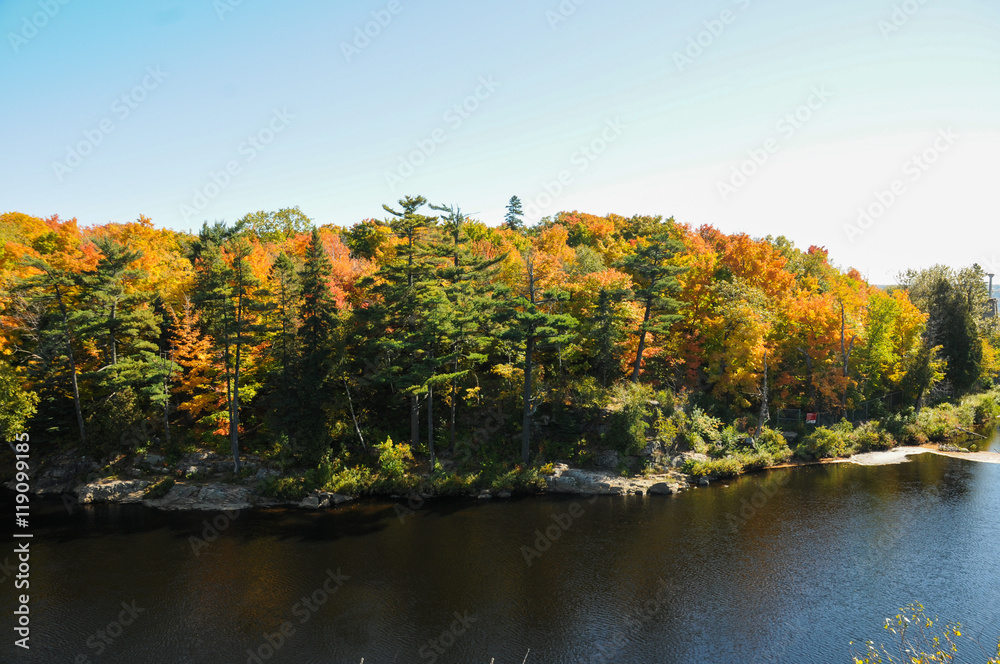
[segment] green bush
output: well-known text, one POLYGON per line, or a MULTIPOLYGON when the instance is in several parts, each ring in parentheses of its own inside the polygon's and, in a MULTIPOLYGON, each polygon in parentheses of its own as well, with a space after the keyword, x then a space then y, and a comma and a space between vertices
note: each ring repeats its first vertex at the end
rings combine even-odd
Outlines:
POLYGON ((163 498, 175 484, 174 478, 165 478, 160 481, 155 483, 149 487, 144 494, 144 498, 152 500, 163 498))
POLYGON ((971 408, 972 412, 972 423, 975 427, 990 423, 1000 415, 1000 402, 998 402, 998 394, 994 391, 984 393, 965 398, 962 404, 964 408, 971 408))
POLYGON ((468 473, 464 474, 454 473, 442 473, 432 476, 430 486, 434 494, 444 496, 462 496, 477 492, 481 488, 480 473, 468 473))
POLYGON ((414 458, 409 445, 405 444, 395 445, 390 437, 385 442, 375 446, 379 453, 379 474, 383 480, 400 480, 406 475, 414 461, 414 458))
POLYGON ((720 459, 714 459, 706 461, 701 461, 689 459, 685 462, 682 468, 683 472, 697 478, 709 476, 724 478, 733 477, 739 475, 743 470, 743 466, 739 459, 732 457, 727 457, 720 459))
POLYGON ((544 478, 537 468, 530 468, 524 469, 518 467, 497 475, 490 481, 490 488, 495 491, 505 490, 518 493, 533 492, 545 488, 547 484, 544 478))
POLYGON ((616 389, 616 400, 619 404, 618 408, 611 413, 608 420, 608 429, 603 442, 610 448, 618 451, 626 455, 638 454, 646 445, 646 433, 647 425, 645 421, 647 410, 647 404, 652 396, 652 390, 646 386, 629 383, 616 389))
MULTIPOLYGON (((962 426, 961 409, 951 404, 946 403, 933 408, 923 408, 917 417, 916 428, 931 441, 938 442, 946 440, 954 435, 958 427, 962 426)), ((970 408, 968 415, 971 421, 972 412, 970 408)))
POLYGON ((857 451, 857 448, 850 439, 850 423, 845 428, 842 423, 829 428, 820 427, 806 437, 796 448, 796 455, 808 459, 839 458, 849 456, 857 451))
POLYGON ((850 434, 849 439, 853 447, 863 452, 889 450, 896 446, 896 442, 892 436, 882 428, 881 424, 877 421, 869 421, 859 426, 850 434))
POLYGON ((772 465, 778 463, 782 463, 789 460, 792 456, 792 452, 785 437, 777 430, 766 427, 764 427, 761 432, 756 441, 758 451, 765 452, 772 460, 772 465))
POLYGON ((276 478, 269 478, 261 483, 260 488, 261 493, 265 496, 276 500, 287 501, 301 501, 310 491, 307 487, 305 477, 278 477, 276 478))

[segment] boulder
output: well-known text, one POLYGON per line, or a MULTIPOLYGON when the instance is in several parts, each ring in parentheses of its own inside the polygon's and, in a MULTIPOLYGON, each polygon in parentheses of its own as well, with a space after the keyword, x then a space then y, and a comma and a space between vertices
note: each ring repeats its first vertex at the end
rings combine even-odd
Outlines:
POLYGON ((299 507, 309 509, 318 509, 320 506, 320 500, 318 496, 314 495, 310 495, 305 498, 300 502, 299 507))
POLYGON ((548 478, 547 479, 548 487, 551 492, 558 493, 576 493, 579 491, 576 479, 570 476, 557 476, 548 478))
POLYGON ((171 510, 228 511, 237 511, 251 507, 252 493, 245 487, 221 484, 197 485, 176 483, 162 499, 148 499, 142 502, 148 506, 171 510))
POLYGON ((150 483, 144 480, 102 480, 77 487, 76 491, 79 503, 84 504, 113 501, 122 502, 139 502, 150 483))
POLYGON ((615 469, 618 467, 620 460, 619 453, 615 450, 604 450, 596 455, 595 461, 597 466, 601 468, 611 469, 615 469))
POLYGON ((664 482, 659 482, 648 487, 647 492, 650 495, 672 495, 675 491, 673 486, 664 482))

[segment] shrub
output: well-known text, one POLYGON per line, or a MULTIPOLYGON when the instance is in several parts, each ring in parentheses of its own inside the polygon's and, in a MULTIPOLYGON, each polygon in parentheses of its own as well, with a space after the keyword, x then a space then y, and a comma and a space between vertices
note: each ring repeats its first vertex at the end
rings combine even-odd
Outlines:
MULTIPOLYGON (((945 440, 952 436, 957 428, 962 426, 960 414, 960 409, 951 404, 942 404, 934 408, 924 408, 918 415, 916 424, 917 428, 927 439, 937 442, 945 440)), ((971 420, 971 411, 969 413, 971 420)))
POLYGON ((480 487, 480 473, 474 473, 461 474, 455 473, 444 473, 442 474, 435 474, 431 479, 430 487, 435 494, 445 496, 461 496, 476 492, 480 487))
POLYGON ((405 444, 395 445, 390 437, 385 442, 375 446, 379 453, 379 475, 386 480, 399 480, 405 476, 413 462, 414 458, 409 445, 405 444))
POLYGON ((824 427, 818 428, 804 439, 797 447, 796 454, 801 457, 814 459, 835 458, 848 456, 858 451, 849 438, 849 432, 844 430, 851 428, 848 422, 846 428, 841 423, 830 428, 824 427))
POLYGON ((743 470, 743 466, 738 458, 732 457, 727 457, 720 459, 714 459, 706 461, 701 461, 689 459, 685 462, 682 471, 696 478, 701 477, 712 476, 724 478, 738 476, 743 470))
POLYGON ((608 422, 608 428, 604 442, 611 448, 628 455, 639 453, 646 446, 646 433, 647 425, 645 421, 647 403, 652 395, 651 389, 646 386, 630 383, 617 389, 616 400, 620 403, 620 407, 611 413, 608 422))
POLYGON ((531 468, 523 469, 518 466, 513 469, 495 476, 490 483, 490 488, 495 491, 532 492, 545 488, 547 484, 537 468, 531 468))
POLYGON ((787 441, 779 431, 764 426, 756 442, 758 451, 766 452, 772 458, 772 464, 785 462, 790 459, 792 455, 792 451, 789 447, 787 441))
POLYGON ((892 449, 896 444, 894 439, 881 426, 878 421, 869 421, 859 426, 850 434, 849 438, 853 446, 859 450, 864 452, 886 450, 892 449))
MULTIPOLYGON (((997 647, 996 657, 992 657, 982 649, 978 639, 969 635, 963 636, 961 623, 936 624, 937 618, 933 619, 927 615, 923 606, 919 604, 912 604, 900 609, 900 614, 885 620, 882 629, 891 634, 893 643, 888 646, 869 640, 861 644, 850 643, 852 650, 852 661, 856 664, 873 663, 896 664, 907 664, 927 662, 947 662, 958 661, 960 647, 966 643, 983 654, 985 664, 1000 664, 1000 643, 997 647), (861 653, 855 649, 860 645, 864 645, 861 653)), ((971 661, 962 656, 960 661, 971 661)), ((963 650, 963 655, 969 651, 963 650)))
POLYGON ((963 405, 972 409, 972 424, 975 426, 980 426, 995 420, 1000 413, 1000 404, 997 399, 998 395, 996 391, 991 391, 985 393, 972 396, 963 401, 963 405))
POLYGON ((262 494, 275 500, 290 501, 301 501, 309 492, 306 486, 306 481, 304 477, 279 477, 275 478, 269 478, 261 483, 260 488, 262 494))
POLYGON ((165 478, 149 487, 144 494, 144 498, 152 500, 163 498, 175 484, 174 478, 165 478))

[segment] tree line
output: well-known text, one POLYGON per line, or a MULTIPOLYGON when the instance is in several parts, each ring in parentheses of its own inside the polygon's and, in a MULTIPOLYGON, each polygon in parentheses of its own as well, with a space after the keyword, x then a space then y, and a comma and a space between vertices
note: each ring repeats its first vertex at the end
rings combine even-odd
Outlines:
POLYGON ((241 453, 254 452, 309 466, 331 455, 363 457, 372 444, 394 436, 434 461, 462 450, 478 463, 520 462, 553 457, 562 441, 595 435, 582 424, 618 407, 638 390, 668 391, 754 434, 777 407, 840 412, 897 390, 913 405, 975 390, 997 375, 997 321, 985 316, 989 296, 980 266, 955 271, 942 266, 903 274, 895 288, 871 286, 857 271, 836 269, 820 246, 801 251, 784 237, 757 238, 678 223, 672 218, 563 212, 526 228, 518 197, 511 198, 502 226, 491 227, 453 207, 409 195, 385 209, 385 216, 345 228, 316 224, 297 208, 249 214, 234 224, 206 222, 197 235, 158 228, 148 219, 80 228, 76 221, 9 213, 0 216, 0 322, 0 425, 7 436, 26 425, 41 438, 107 458, 155 443, 163 449, 198 443, 230 452, 239 471, 241 453))

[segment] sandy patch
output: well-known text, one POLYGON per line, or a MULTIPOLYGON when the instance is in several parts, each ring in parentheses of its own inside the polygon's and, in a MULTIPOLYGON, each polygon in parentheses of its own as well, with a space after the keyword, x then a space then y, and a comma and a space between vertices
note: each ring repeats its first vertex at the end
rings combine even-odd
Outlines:
POLYGON ((931 453, 935 451, 919 447, 901 447, 891 450, 865 453, 855 455, 846 460, 847 462, 865 466, 890 465, 903 463, 909 461, 909 456, 918 454, 931 453))
POLYGON ((900 447, 889 451, 873 452, 855 455, 845 461, 865 466, 898 464, 908 461, 910 456, 918 454, 926 453, 983 463, 1000 464, 1000 453, 992 452, 947 452, 928 447, 900 447))

